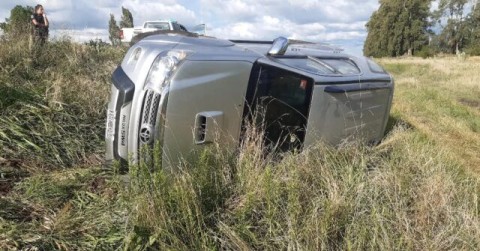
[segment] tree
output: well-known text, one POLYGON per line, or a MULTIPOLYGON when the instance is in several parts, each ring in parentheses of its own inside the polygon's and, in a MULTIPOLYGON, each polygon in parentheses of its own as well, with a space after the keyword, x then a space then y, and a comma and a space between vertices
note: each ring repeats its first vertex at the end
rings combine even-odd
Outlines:
POLYGON ((442 31, 439 36, 439 42, 441 47, 445 48, 447 52, 454 53, 459 53, 461 49, 463 49, 467 43, 466 39, 468 38, 469 34, 469 28, 467 24, 467 16, 464 12, 468 0, 440 0, 438 10, 434 13, 433 17, 441 27, 442 31))
POLYGON ((480 55, 480 5, 478 5, 478 1, 474 1, 472 6, 471 11, 465 19, 464 30, 465 39, 464 37, 463 49, 469 54, 474 55, 480 55))
POLYGON ((31 16, 33 13, 33 7, 29 6, 23 6, 17 5, 12 9, 10 13, 10 17, 6 19, 4 23, 0 23, 0 27, 6 35, 10 36, 27 35, 31 32, 32 27, 31 20, 31 16))
POLYGON ((429 31, 430 24, 429 20, 430 12, 430 7, 432 0, 380 0, 380 6, 378 10, 373 13, 366 26, 368 33, 364 47, 364 54, 368 56, 380 57, 391 56, 399 56, 407 54, 412 55, 423 47, 428 44, 430 29, 429 31))
POLYGON ((109 29, 109 38, 112 44, 113 45, 115 46, 120 45, 121 42, 120 37, 120 29, 117 23, 113 14, 110 14, 109 29))
POLYGON ((122 6, 122 15, 120 24, 120 28, 134 28, 133 17, 130 11, 122 6))

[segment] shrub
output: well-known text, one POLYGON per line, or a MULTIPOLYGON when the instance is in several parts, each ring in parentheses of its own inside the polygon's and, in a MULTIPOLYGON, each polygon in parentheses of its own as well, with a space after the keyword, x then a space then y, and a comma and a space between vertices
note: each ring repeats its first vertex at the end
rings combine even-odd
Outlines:
POLYGON ((468 48, 467 47, 465 51, 468 55, 475 56, 479 56, 480 54, 480 45, 476 44, 474 44, 470 45, 468 48))
POLYGON ((417 56, 426 59, 426 58, 430 58, 435 56, 435 52, 430 47, 426 46, 425 46, 421 49, 417 51, 416 50, 415 56, 417 56))

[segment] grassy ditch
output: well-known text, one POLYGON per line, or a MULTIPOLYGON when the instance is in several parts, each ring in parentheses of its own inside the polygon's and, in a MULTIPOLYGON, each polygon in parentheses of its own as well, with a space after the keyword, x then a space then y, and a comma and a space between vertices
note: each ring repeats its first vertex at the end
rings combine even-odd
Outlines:
POLYGON ((25 42, 0 42, 0 250, 221 250, 225 249, 242 250, 363 250, 367 249, 398 250, 480 250, 480 230, 479 125, 478 99, 480 92, 477 57, 459 61, 455 58, 419 59, 385 59, 380 61, 396 78, 396 93, 387 135, 379 146, 370 147, 355 143, 336 148, 319 144, 301 153, 287 154, 280 159, 265 155, 255 131, 250 134, 251 138, 235 153, 224 152, 219 145, 208 148, 194 163, 182 165, 176 171, 162 170, 152 173, 144 166, 132 166, 129 176, 118 176, 113 170, 102 168, 104 111, 108 95, 110 74, 121 59, 125 49, 96 45, 79 45, 64 39, 48 44, 41 53, 28 51, 25 42))

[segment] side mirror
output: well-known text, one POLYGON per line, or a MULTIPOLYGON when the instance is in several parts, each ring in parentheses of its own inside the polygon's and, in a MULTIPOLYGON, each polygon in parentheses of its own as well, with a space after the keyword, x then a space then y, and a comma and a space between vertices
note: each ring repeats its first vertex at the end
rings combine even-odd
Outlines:
POLYGON ((278 55, 284 55, 286 52, 290 43, 289 39, 288 39, 284 37, 277 37, 273 42, 273 44, 268 53, 268 55, 273 55, 271 56, 278 55))

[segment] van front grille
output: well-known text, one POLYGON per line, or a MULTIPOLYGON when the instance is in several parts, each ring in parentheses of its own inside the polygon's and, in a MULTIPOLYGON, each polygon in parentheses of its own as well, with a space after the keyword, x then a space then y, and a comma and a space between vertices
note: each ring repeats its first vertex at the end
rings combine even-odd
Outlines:
POLYGON ((156 117, 158 110, 159 103, 162 95, 151 90, 148 90, 145 95, 142 111, 141 123, 140 127, 139 136, 139 140, 141 145, 150 144, 153 142, 154 132, 156 117))

